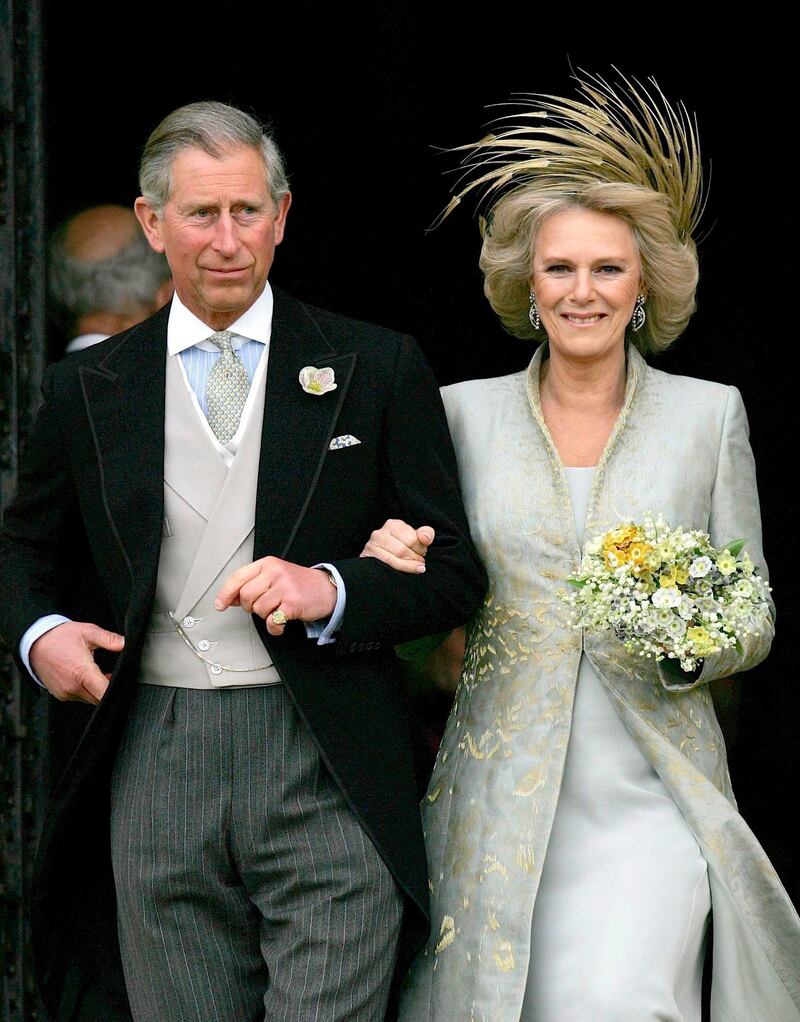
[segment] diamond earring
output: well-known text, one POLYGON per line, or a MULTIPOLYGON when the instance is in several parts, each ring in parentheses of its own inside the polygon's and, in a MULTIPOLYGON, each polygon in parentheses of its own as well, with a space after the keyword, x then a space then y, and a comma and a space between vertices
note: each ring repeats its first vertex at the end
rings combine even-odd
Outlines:
POLYGON ((540 318, 535 296, 534 292, 532 290, 529 294, 529 299, 530 305, 528 315, 529 320, 534 330, 538 331, 540 327, 540 318))
POLYGON ((634 332, 638 332, 642 327, 646 321, 645 302, 645 295, 640 293, 636 300, 632 321, 632 327, 634 332))

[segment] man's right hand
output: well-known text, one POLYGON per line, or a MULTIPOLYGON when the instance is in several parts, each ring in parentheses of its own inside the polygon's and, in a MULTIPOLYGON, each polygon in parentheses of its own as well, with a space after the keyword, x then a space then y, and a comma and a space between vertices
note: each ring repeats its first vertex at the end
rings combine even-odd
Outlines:
POLYGON ((124 637, 88 622, 67 622, 56 626, 44 634, 33 643, 29 656, 31 667, 38 678, 54 697, 63 701, 82 701, 97 705, 104 695, 109 683, 109 676, 104 674, 94 661, 93 650, 104 649, 118 653, 124 648, 124 637))

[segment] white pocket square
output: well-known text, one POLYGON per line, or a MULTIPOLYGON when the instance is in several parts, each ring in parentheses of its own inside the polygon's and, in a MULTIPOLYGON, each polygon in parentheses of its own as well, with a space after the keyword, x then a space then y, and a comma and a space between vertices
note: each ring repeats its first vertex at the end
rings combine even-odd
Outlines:
POLYGON ((362 442, 356 437, 350 434, 346 434, 341 436, 333 438, 330 442, 329 446, 329 450, 336 450, 360 444, 362 442))

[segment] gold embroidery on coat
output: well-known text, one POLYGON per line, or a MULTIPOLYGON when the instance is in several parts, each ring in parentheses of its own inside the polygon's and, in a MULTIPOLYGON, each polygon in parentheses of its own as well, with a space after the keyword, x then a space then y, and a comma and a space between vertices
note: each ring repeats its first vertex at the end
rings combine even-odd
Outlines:
POLYGON ((508 940, 497 944, 497 948, 494 954, 494 960, 497 967, 501 972, 508 972, 516 968, 511 944, 508 940))
POLYGON ((435 954, 439 954, 454 942, 456 934, 455 931, 455 922, 453 916, 447 915, 443 918, 440 930, 440 937, 435 947, 435 954))

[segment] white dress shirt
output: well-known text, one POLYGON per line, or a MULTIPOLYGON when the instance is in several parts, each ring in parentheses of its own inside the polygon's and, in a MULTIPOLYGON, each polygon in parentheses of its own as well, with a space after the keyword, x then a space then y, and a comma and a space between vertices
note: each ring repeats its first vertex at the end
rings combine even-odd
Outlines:
POLYGON ((86 333, 73 338, 67 345, 65 349, 65 354, 71 354, 83 350, 108 338, 109 335, 102 333, 86 333))

